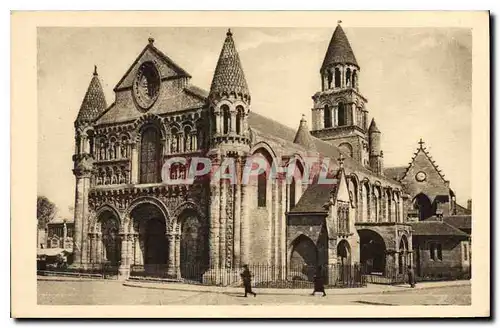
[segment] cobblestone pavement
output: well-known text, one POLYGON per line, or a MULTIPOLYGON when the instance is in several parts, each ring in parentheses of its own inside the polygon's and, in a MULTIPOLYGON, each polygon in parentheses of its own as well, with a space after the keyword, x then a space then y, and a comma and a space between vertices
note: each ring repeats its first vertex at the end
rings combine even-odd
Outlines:
POLYGON ((120 281, 48 281, 38 280, 38 304, 45 305, 164 305, 171 304, 194 305, 253 305, 276 304, 298 305, 302 304, 337 305, 471 305, 471 290, 470 285, 460 286, 447 286, 429 289, 398 289, 394 292, 379 294, 328 295, 324 298, 319 294, 312 296, 308 294, 298 295, 259 294, 259 289, 255 290, 259 296, 244 298, 242 293, 231 292, 221 293, 152 289, 123 286, 120 281))

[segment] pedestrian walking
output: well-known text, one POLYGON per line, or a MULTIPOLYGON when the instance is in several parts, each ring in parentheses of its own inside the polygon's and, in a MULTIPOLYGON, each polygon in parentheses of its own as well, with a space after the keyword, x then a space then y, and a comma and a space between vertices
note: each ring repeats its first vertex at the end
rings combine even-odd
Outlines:
POLYGON ((315 274, 313 278, 314 284, 314 289, 311 295, 313 295, 314 296, 316 292, 321 292, 323 293, 323 297, 327 295, 326 294, 324 286, 324 281, 322 273, 321 267, 318 267, 315 274))
POLYGON ((247 294, 253 294, 255 298, 256 297, 256 293, 252 291, 251 282, 251 274, 247 265, 244 265, 243 267, 244 269, 242 273, 241 272, 241 276, 243 283, 245 291, 244 297, 247 297, 247 294))
POLYGON ((410 284, 411 288, 414 288, 416 284, 414 271, 411 266, 412 265, 408 265, 408 273, 407 271, 408 277, 408 283, 410 284))

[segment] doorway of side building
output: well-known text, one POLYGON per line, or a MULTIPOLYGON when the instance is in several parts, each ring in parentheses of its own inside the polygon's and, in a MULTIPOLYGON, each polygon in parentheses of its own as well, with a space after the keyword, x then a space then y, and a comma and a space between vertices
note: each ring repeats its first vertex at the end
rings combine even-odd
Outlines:
POLYGON ((386 248, 385 243, 382 237, 376 232, 372 230, 366 229, 362 229, 358 231, 360 238, 360 243, 361 247, 360 254, 360 261, 363 267, 363 271, 368 274, 384 275, 386 263, 385 258, 386 248))
POLYGON ((292 250, 290 260, 290 273, 292 276, 292 278, 305 280, 312 281, 318 264, 318 253, 317 248, 313 241, 308 237, 304 235, 301 235, 295 239, 292 244, 292 250))

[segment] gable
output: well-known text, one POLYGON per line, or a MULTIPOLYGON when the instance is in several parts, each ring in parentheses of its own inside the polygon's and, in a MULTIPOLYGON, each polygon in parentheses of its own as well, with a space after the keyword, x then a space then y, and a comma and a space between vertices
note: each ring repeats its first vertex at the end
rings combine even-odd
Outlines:
POLYGON ((437 196, 442 195, 448 196, 450 192, 449 187, 449 182, 445 180, 442 174, 438 170, 436 166, 426 152, 421 147, 417 152, 401 181, 406 187, 406 192, 410 194, 413 197, 420 193, 426 194, 432 202, 437 196), (425 181, 418 181, 417 176, 418 172, 423 172, 425 175, 425 181))
POLYGON ((145 62, 151 61, 155 64, 159 72, 161 80, 185 77, 190 77, 189 74, 172 60, 156 48, 151 44, 146 46, 118 83, 114 89, 116 91, 131 88, 132 86, 138 70, 141 65, 145 62))
POLYGON ((346 179, 343 170, 342 170, 339 175, 338 186, 337 190, 336 201, 341 201, 350 203, 350 197, 346 179))

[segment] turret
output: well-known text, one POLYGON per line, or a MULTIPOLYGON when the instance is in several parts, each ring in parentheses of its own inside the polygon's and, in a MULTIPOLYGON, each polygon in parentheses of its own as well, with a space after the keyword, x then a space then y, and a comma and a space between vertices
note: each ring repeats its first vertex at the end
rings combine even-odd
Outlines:
POLYGON ((103 90, 97 74, 97 68, 94 66, 94 72, 88 88, 83 100, 76 120, 74 124, 75 128, 75 153, 73 156, 74 167, 73 171, 76 180, 75 195, 74 218, 74 265, 78 267, 84 267, 88 261, 86 249, 88 221, 88 199, 93 169, 94 143, 94 130, 93 125, 96 119, 106 110, 107 106, 103 90))
POLYGON ((370 167, 374 172, 378 174, 382 174, 383 170, 383 153, 381 149, 381 133, 376 124, 374 119, 372 119, 370 126, 368 130, 369 142, 369 159, 370 167))
POLYGON ((216 67, 213 78, 208 99, 209 101, 211 133, 211 150, 216 148, 231 151, 249 150, 249 136, 248 119, 251 97, 239 56, 234 42, 232 32, 228 30, 216 67))

